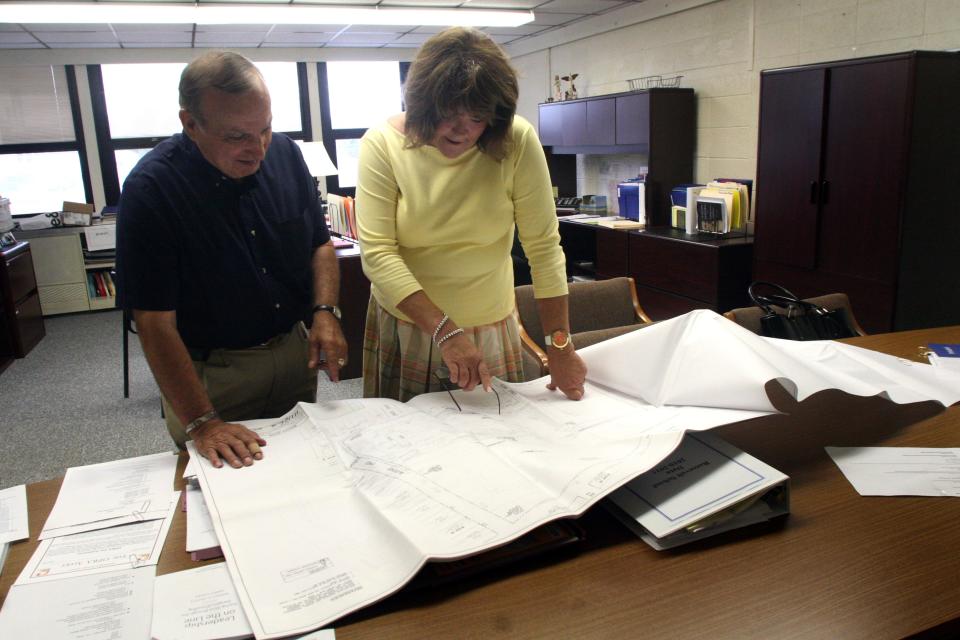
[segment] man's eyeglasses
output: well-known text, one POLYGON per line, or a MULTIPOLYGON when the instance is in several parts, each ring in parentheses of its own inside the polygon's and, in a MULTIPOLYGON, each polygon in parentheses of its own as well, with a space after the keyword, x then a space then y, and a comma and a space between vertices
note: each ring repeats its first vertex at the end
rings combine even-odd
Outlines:
MULTIPOLYGON (((441 366, 433 371, 433 375, 448 394, 459 411, 462 412, 462 408, 456 398, 452 393, 452 390, 459 388, 450 381, 450 376, 449 369, 445 366, 441 366)), ((501 415, 501 404, 499 395, 495 387, 490 387, 495 395, 497 401, 498 415, 501 415)))

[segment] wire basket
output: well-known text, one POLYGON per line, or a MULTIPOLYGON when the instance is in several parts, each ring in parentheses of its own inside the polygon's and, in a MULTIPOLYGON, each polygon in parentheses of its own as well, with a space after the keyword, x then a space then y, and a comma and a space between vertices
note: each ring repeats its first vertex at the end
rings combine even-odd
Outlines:
POLYGON ((636 91, 653 88, 675 88, 680 86, 680 82, 683 76, 679 75, 664 77, 661 75, 651 75, 637 78, 629 79, 628 83, 631 91, 636 91))

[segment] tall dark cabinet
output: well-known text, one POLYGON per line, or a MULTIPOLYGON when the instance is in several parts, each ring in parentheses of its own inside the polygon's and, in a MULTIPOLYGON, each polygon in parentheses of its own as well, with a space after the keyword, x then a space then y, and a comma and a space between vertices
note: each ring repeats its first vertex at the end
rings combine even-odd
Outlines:
POLYGON ((860 324, 871 333, 960 323, 960 213, 955 195, 960 177, 960 53, 910 52, 900 54, 765 71, 761 75, 754 278, 779 282, 803 298, 839 290, 848 293, 860 324))

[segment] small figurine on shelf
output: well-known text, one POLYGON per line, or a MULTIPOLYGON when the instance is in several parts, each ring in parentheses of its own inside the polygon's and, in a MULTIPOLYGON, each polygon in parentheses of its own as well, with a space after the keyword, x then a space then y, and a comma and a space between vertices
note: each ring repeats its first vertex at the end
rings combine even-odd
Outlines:
POLYGON ((563 101, 563 92, 561 86, 560 76, 556 74, 554 78, 553 99, 555 101, 563 101))
POLYGON ((580 75, 575 73, 565 76, 560 79, 565 82, 569 82, 570 88, 566 91, 564 95, 564 99, 577 99, 577 90, 574 84, 574 80, 580 75))

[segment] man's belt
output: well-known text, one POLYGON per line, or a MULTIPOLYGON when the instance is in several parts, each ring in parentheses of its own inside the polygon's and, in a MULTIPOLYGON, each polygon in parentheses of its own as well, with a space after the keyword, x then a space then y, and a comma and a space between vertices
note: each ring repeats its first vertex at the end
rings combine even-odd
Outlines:
MULTIPOLYGON (((197 347, 186 346, 188 352, 192 361, 199 362, 206 362, 209 358, 212 352, 219 348, 197 347)), ((269 348, 279 342, 284 337, 290 334, 290 331, 281 333, 265 342, 247 347, 233 348, 227 348, 231 350, 256 349, 261 348, 269 348)))

